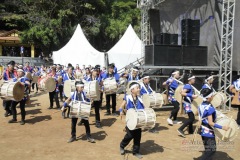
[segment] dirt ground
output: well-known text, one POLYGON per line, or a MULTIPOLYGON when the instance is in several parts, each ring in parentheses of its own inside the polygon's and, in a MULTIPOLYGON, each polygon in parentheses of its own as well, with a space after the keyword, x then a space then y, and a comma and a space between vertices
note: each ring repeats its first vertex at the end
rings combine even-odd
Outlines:
MULTIPOLYGON (((26 124, 22 126, 18 123, 8 124, 8 121, 13 117, 4 117, 4 110, 0 109, 0 119, 1 123, 0 128, 0 159, 3 160, 83 160, 92 160, 96 159, 101 160, 132 160, 137 159, 131 155, 132 142, 126 147, 127 153, 124 157, 119 154, 119 144, 125 133, 123 129, 125 125, 124 122, 125 116, 121 121, 121 117, 108 116, 104 116, 105 109, 101 110, 101 119, 103 128, 99 129, 95 127, 94 111, 92 109, 90 120, 90 124, 92 136, 96 141, 96 143, 89 143, 86 139, 84 126, 77 126, 78 141, 69 144, 67 142, 71 135, 70 136, 71 119, 63 119, 61 116, 61 111, 56 109, 48 110, 49 105, 48 94, 41 92, 31 97, 31 105, 27 106, 26 124)), ((169 126, 166 121, 170 111, 156 111, 157 117, 156 129, 160 132, 156 134, 145 132, 142 133, 141 148, 140 152, 144 155, 143 159, 152 160, 168 159, 169 160, 188 160, 197 159, 201 156, 203 147, 201 143, 201 137, 197 134, 195 143, 191 143, 192 135, 188 135, 184 138, 180 137, 176 131, 179 125, 169 126)), ((224 160, 239 159, 240 143, 240 136, 238 135, 234 142, 222 143, 217 144, 218 150, 213 160, 224 160)), ((236 110, 233 110, 226 115, 236 117, 236 110)), ((180 120, 183 120, 187 117, 184 115, 180 115, 180 120)), ((121 102, 121 98, 119 96, 117 106, 119 106, 121 102)), ((18 114, 18 121, 20 121, 20 114, 18 114)), ((18 113, 21 111, 17 108, 18 113)))

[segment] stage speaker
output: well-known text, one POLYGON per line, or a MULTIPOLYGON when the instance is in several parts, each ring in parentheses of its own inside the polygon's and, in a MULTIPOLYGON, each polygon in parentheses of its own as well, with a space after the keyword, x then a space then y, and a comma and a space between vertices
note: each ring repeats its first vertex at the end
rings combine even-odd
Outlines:
POLYGON ((154 37, 154 44, 159 45, 178 45, 178 34, 177 34, 161 33, 160 34, 156 34, 154 37))
POLYGON ((178 34, 170 34, 170 45, 178 45, 178 34))
POLYGON ((198 46, 199 45, 200 35, 200 20, 183 19, 181 22, 182 40, 182 45, 198 46))
POLYGON ((149 15, 150 31, 150 44, 153 44, 154 42, 155 35, 160 34, 160 11, 156 9, 149 9, 149 15))
POLYGON ((182 64, 182 48, 181 46, 169 45, 149 45, 145 47, 145 65, 162 66, 181 66, 182 64))
POLYGON ((201 46, 182 46, 183 58, 183 66, 207 66, 208 52, 208 48, 204 46, 205 47, 201 46))

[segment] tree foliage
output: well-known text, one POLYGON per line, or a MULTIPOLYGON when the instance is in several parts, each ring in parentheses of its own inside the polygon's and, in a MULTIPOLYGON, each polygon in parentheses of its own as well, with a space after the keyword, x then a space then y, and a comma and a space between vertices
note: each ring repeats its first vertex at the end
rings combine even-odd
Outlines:
POLYGON ((21 31, 21 38, 24 43, 33 43, 49 53, 53 50, 59 49, 69 41, 78 23, 80 23, 86 36, 92 45, 99 50, 108 50, 120 39, 129 24, 132 24, 136 32, 140 33, 140 12, 136 6, 137 0, 6 0, 0 4, 0 10, 1 14, 0 19, 0 27, 6 29, 17 29, 21 31))

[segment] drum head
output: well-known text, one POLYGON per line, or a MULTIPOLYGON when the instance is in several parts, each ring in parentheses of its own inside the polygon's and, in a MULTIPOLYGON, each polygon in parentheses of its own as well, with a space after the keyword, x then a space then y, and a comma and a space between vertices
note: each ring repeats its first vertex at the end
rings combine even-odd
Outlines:
POLYGON ((199 95, 195 100, 194 98, 191 106, 192 110, 195 115, 198 115, 198 108, 201 104, 203 101, 203 100, 199 95))
POLYGON ((56 83, 54 79, 55 78, 48 78, 45 83, 45 87, 49 92, 53 92, 56 88, 56 83))
POLYGON ((179 93, 183 90, 183 86, 185 86, 181 84, 176 88, 175 92, 174 97, 179 103, 182 103, 182 95, 179 93))
POLYGON ((24 85, 21 84, 21 82, 18 82, 14 85, 13 90, 13 97, 15 100, 16 101, 21 101, 24 97, 24 89, 25 89, 24 85))
POLYGON ((148 94, 144 94, 142 95, 142 99, 144 107, 145 108, 150 108, 150 99, 148 94))
POLYGON ((26 74, 26 78, 29 78, 27 79, 32 80, 32 76, 30 72, 27 72, 26 74))
POLYGON ((39 76, 33 76, 33 83, 38 83, 38 80, 39 76))
POLYGON ((136 110, 131 108, 132 109, 128 109, 127 111, 126 118, 127 127, 130 129, 128 130, 134 130, 136 128, 137 124, 137 118, 138 118, 136 110))
POLYGON ((224 136, 223 142, 224 141, 233 141, 235 139, 238 133, 238 126, 235 120, 233 119, 231 119, 227 117, 224 117, 219 119, 215 122, 218 124, 224 126, 228 126, 231 128, 227 131, 225 131, 221 129, 215 128, 214 129, 215 134, 219 139, 220 140, 222 141, 222 137, 224 136))
POLYGON ((64 83, 64 93, 66 97, 70 97, 71 96, 71 92, 74 92, 76 90, 75 87, 75 80, 66 80, 64 83))

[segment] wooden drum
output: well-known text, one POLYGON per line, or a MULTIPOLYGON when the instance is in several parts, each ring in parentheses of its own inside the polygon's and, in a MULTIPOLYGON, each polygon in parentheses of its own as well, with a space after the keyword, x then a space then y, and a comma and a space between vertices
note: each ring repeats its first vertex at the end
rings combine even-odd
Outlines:
POLYGON ((90 103, 78 101, 72 101, 70 104, 71 108, 70 109, 70 118, 89 118, 91 109, 91 107, 90 103))
POLYGON ((97 80, 95 80, 93 81, 85 82, 84 85, 84 90, 86 94, 86 96, 87 98, 92 99, 96 101, 100 100, 100 90, 99 85, 97 80))
POLYGON ((163 96, 159 93, 155 93, 151 94, 145 94, 142 96, 143 102, 145 108, 161 108, 164 102, 163 100, 163 96))
POLYGON ((139 128, 150 129, 154 127, 155 125, 156 119, 156 115, 153 109, 152 108, 148 108, 137 110, 136 110, 132 108, 127 110, 126 119, 127 126, 129 129, 130 130, 138 129, 139 128))
POLYGON ((24 76, 30 80, 34 79, 33 78, 31 73, 30 72, 26 72, 26 76, 24 76))
POLYGON ((71 96, 71 92, 72 94, 75 90, 76 92, 75 81, 76 80, 66 80, 64 83, 64 93, 66 97, 70 97, 71 96))
POLYGON ((55 79, 50 77, 49 79, 48 77, 45 83, 45 87, 48 91, 49 92, 53 92, 56 88, 56 84, 55 79))
POLYGON ((213 97, 212 102, 211 100, 211 104, 216 108, 219 107, 224 104, 226 103, 227 99, 227 97, 225 93, 221 92, 217 92, 213 97))
POLYGON ((217 112, 217 119, 215 120, 215 124, 216 123, 222 126, 228 126, 231 128, 227 131, 221 129, 215 128, 214 127, 214 132, 217 138, 222 141, 232 141, 237 137, 238 131, 238 126, 235 120, 231 118, 230 118, 218 111, 217 112))
POLYGON ((24 97, 24 92, 25 88, 24 85, 21 84, 21 82, 5 82, 1 85, 0 90, 1 98, 4 99, 8 100, 21 101, 24 97))
POLYGON ((39 76, 33 76, 32 80, 33 79, 32 83, 33 82, 34 83, 38 83, 39 76))
POLYGON ((117 83, 115 79, 115 78, 111 79, 105 79, 103 83, 104 87, 104 91, 106 95, 113 94, 115 94, 117 92, 118 88, 117 83))

